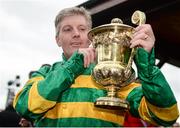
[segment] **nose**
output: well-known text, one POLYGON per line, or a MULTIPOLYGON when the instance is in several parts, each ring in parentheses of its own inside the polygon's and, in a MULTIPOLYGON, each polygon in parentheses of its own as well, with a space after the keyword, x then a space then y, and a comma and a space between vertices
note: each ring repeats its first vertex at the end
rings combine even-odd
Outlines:
POLYGON ((73 37, 79 37, 80 35, 80 34, 79 30, 75 28, 73 31, 73 37))

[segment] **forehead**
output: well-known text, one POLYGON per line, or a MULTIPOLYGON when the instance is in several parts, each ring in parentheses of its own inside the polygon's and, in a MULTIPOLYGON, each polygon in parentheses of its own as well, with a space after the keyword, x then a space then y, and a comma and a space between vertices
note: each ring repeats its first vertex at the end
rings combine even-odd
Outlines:
POLYGON ((71 16, 68 16, 64 17, 60 24, 61 27, 69 25, 67 26, 70 26, 80 25, 87 26, 88 25, 87 21, 85 17, 81 15, 75 15, 71 16))

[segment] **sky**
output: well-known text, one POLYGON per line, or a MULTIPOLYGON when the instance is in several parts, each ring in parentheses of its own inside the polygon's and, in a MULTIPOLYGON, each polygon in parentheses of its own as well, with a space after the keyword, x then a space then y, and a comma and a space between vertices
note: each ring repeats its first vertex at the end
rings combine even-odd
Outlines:
MULTIPOLYGON (((21 85, 18 89, 14 86, 17 92, 25 83, 28 79, 28 75, 30 71, 34 70, 38 70, 42 64, 52 64, 57 61, 61 60, 62 51, 57 45, 55 41, 55 34, 54 21, 55 17, 60 10, 64 8, 78 5, 87 0, 0 0, 0 61, 1 59, 0 66, 0 109, 4 109, 6 101, 7 95, 7 91, 9 87, 7 86, 7 82, 15 79, 16 75, 20 75, 20 81, 21 85)), ((161 69, 161 70, 170 84, 173 91, 178 102, 180 103, 180 72, 180 68, 173 66, 174 65, 165 64, 161 69)))

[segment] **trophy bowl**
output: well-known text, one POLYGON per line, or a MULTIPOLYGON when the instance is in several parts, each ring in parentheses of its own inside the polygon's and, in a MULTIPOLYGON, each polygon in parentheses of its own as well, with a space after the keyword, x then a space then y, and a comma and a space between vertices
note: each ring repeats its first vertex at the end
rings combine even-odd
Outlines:
POLYGON ((96 100, 95 105, 95 106, 105 108, 120 109, 118 108, 128 109, 129 105, 127 101, 123 99, 120 99, 117 95, 117 93, 122 87, 127 85, 132 82, 135 78, 135 73, 132 67, 133 58, 136 52, 136 48, 130 48, 130 40, 132 39, 132 35, 134 32, 134 27, 127 25, 122 23, 121 19, 116 18, 112 19, 112 20, 110 24, 105 24, 94 28, 89 31, 88 36, 88 37, 92 42, 93 47, 96 49, 97 56, 96 59, 96 65, 93 70, 91 75, 94 80, 105 89, 107 90, 107 96, 105 97, 100 97, 96 100))

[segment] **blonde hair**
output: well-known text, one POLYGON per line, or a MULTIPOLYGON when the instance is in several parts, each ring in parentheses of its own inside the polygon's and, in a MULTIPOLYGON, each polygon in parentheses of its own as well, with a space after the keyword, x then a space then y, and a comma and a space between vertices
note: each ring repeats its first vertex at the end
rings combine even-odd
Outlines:
POLYGON ((55 20, 55 26, 56 32, 56 36, 58 36, 60 27, 60 24, 64 18, 69 16, 80 15, 84 16, 87 21, 89 29, 92 27, 92 22, 90 12, 89 12, 83 7, 73 7, 69 8, 66 8, 60 11, 56 17, 55 20))

